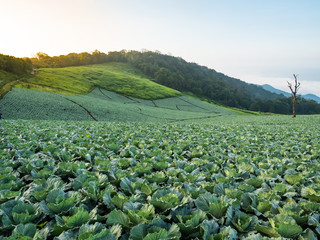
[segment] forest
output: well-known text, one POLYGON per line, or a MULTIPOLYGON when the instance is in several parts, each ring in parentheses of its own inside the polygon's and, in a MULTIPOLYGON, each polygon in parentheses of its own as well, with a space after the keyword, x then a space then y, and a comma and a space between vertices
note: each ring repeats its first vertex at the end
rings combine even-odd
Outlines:
POLYGON ((15 57, 2 54, 0 54, 0 70, 1 70, 15 74, 19 75, 23 74, 30 73, 33 67, 32 68, 32 63, 30 59, 28 58, 17 58, 15 57))
MULTIPOLYGON (((20 59, 4 55, 0 55, 0 69, 18 74, 21 74, 30 71, 32 67, 39 68, 56 68, 72 66, 78 66, 110 62, 125 62, 129 63, 140 70, 152 80, 158 83, 196 97, 206 101, 221 105, 249 110, 264 112, 269 112, 283 114, 291 114, 292 108, 292 104, 291 97, 287 98, 282 95, 272 93, 259 86, 253 84, 249 84, 242 81, 225 75, 207 67, 188 62, 181 58, 150 51, 128 51, 124 50, 105 53, 96 50, 92 52, 74 53, 52 57, 45 53, 38 52, 33 58, 28 58, 20 59)), ((320 105, 314 101, 298 98, 297 114, 320 114, 320 105)))

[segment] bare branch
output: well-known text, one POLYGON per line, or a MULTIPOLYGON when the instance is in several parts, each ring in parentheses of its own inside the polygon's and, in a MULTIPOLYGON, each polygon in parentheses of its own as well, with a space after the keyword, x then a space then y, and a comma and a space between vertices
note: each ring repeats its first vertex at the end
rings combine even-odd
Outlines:
POLYGON ((292 88, 292 84, 291 83, 287 81, 289 89, 290 89, 292 93, 294 92, 292 88))
POLYGON ((300 87, 300 82, 298 82, 297 77, 299 75, 293 74, 295 81, 295 93, 297 93, 297 91, 300 87))

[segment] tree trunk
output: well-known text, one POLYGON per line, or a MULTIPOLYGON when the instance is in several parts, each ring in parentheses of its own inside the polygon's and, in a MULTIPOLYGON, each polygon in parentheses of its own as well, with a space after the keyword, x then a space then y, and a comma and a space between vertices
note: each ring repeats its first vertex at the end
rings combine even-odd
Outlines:
POLYGON ((296 102, 296 97, 294 94, 292 97, 293 111, 293 118, 297 117, 296 116, 296 108, 295 110, 296 102))

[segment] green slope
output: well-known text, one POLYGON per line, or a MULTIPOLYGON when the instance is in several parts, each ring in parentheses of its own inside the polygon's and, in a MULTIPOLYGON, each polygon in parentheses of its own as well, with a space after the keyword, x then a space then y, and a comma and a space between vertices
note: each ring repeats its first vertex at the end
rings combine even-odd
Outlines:
POLYGON ((12 73, 1 70, 0 71, 0 84, 2 84, 6 82, 12 81, 16 79, 17 79, 17 75, 16 75, 12 73))
POLYGON ((11 84, 11 83, 14 84, 14 82, 18 77, 17 75, 12 73, 1 70, 0 71, 0 99, 10 90, 11 84))
POLYGON ((193 120, 210 119, 217 118, 221 116, 234 115, 235 113, 213 105, 202 102, 183 96, 154 100, 146 100, 125 96, 99 88, 95 89, 87 95, 68 95, 29 89, 13 88, 0 102, 0 109, 3 114, 3 119, 24 119, 47 120, 77 120, 118 121, 132 121, 163 122, 193 120))
POLYGON ((0 100, 0 110, 3 114, 3 119, 28 119, 51 120, 85 120, 108 121, 154 121, 159 122, 207 119, 227 115, 235 114, 234 112, 184 96, 180 92, 158 84, 151 81, 137 69, 126 63, 107 63, 83 66, 60 68, 44 68, 38 69, 35 75, 21 79, 7 78, 6 82, 15 87, 0 100))
POLYGON ((129 64, 123 63, 107 63, 105 64, 99 64, 83 66, 59 68, 42 68, 38 70, 34 76, 27 79, 16 87, 18 87, 34 89, 66 94, 76 95, 79 94, 87 94, 97 87, 105 89, 122 94, 143 99, 155 99, 178 96, 182 94, 177 91, 153 82, 140 72, 129 64))

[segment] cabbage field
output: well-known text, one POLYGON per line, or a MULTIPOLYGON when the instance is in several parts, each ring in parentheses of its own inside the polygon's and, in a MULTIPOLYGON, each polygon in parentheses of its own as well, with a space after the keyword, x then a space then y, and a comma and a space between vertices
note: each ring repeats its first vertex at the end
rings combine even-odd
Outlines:
POLYGON ((0 239, 130 239, 134 240, 187 239, 217 240, 222 239, 318 239, 320 235, 320 116, 298 116, 295 120, 288 116, 227 116, 223 118, 203 120, 195 122, 163 123, 141 123, 137 122, 117 123, 112 122, 8 120, 0 120, 0 239))
POLYGON ((4 119, 46 120, 48 120, 101 121, 105 121, 128 122, 136 121, 140 122, 145 121, 150 122, 179 121, 188 119, 215 118, 224 115, 235 115, 236 113, 211 104, 206 103, 184 96, 152 100, 147 100, 130 97, 99 88, 95 89, 86 95, 68 95, 29 89, 17 88, 13 88, 13 90, 7 93, 0 101, 0 109, 3 114, 4 119))

